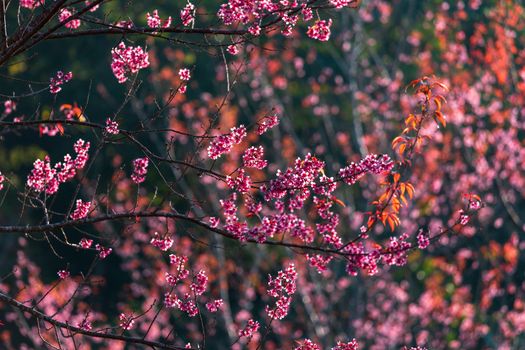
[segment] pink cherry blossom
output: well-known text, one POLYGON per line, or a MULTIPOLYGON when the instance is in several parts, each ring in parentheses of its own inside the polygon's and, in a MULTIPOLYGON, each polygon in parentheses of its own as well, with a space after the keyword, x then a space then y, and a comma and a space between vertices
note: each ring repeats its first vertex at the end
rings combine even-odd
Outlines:
POLYGON ((148 53, 144 51, 142 47, 138 46, 127 46, 122 42, 120 42, 117 47, 113 48, 111 52, 112 54, 112 60, 111 67, 113 72, 119 83, 123 83, 127 81, 130 74, 135 74, 140 70, 146 68, 150 65, 148 53))

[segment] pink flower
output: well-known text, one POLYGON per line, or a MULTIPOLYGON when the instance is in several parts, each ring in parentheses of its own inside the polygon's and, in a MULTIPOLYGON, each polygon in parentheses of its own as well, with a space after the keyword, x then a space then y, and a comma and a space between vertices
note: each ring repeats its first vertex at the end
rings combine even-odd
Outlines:
POLYGON ((88 153, 90 146, 90 142, 86 142, 82 139, 80 139, 75 142, 74 146, 73 146, 76 153, 77 153, 76 158, 74 161, 74 165, 76 169, 82 169, 85 165, 88 159, 88 153))
POLYGON ((104 247, 99 244, 98 243, 95 247, 96 250, 99 251, 99 257, 102 259, 104 259, 111 254, 112 250, 112 248, 108 248, 104 247))
POLYGON ((294 348, 294 350, 321 350, 321 348, 319 346, 309 339, 306 339, 302 341, 302 342, 299 346, 294 348))
POLYGON ((33 168, 27 180, 27 186, 36 191, 36 192, 40 192, 44 191, 48 194, 53 194, 57 192, 59 186, 59 182, 56 177, 57 170, 52 168, 50 163, 50 159, 47 155, 43 160, 37 159, 33 164, 33 168))
POLYGON ((70 276, 70 272, 66 270, 60 270, 57 272, 57 276, 58 275, 60 279, 65 279, 69 277, 70 276))
POLYGON ((158 232, 155 232, 154 237, 151 239, 150 243, 154 246, 162 250, 162 251, 166 251, 171 248, 174 242, 172 238, 170 237, 165 237, 163 238, 159 237, 158 232))
POLYGON ((257 332, 260 326, 259 322, 252 319, 249 319, 245 328, 239 331, 239 334, 238 332, 239 337, 252 337, 255 332, 257 332))
POLYGON ((288 313, 291 302, 291 297, 296 291, 296 285, 297 273, 294 264, 290 264, 286 269, 278 272, 278 276, 274 279, 270 274, 268 284, 268 294, 273 297, 278 298, 275 307, 271 308, 268 304, 265 309, 268 315, 272 319, 283 319, 288 313))
POLYGON ((180 17, 184 26, 188 26, 194 22, 195 18, 195 7, 192 3, 188 1, 187 5, 182 9, 180 13, 180 17))
POLYGON ((138 46, 134 47, 130 46, 128 47, 121 41, 118 46, 112 49, 112 60, 111 67, 113 72, 119 83, 123 83, 128 80, 127 75, 137 73, 141 69, 147 68, 149 65, 148 53, 138 46))
POLYGON ((84 218, 88 215, 90 206, 91 206, 91 202, 84 202, 80 199, 79 198, 76 202, 76 208, 71 216, 71 219, 75 220, 79 220, 84 218))
POLYGON ((352 0, 329 0, 330 2, 335 8, 340 9, 349 5, 354 2, 356 1, 352 0))
POLYGON ((169 308, 175 308, 173 307, 179 308, 180 306, 180 299, 175 295, 168 292, 167 292, 164 297, 164 304, 169 308))
POLYGON ((261 28, 260 25, 256 24, 252 24, 254 25, 250 26, 248 30, 250 34, 252 34, 254 36, 259 36, 261 32, 261 28))
POLYGON ((5 176, 0 172, 0 189, 1 191, 4 187, 4 184, 3 184, 5 180, 5 176))
POLYGON ((258 169, 264 169, 267 165, 267 161, 263 159, 264 155, 264 151, 263 146, 256 147, 252 146, 245 151, 243 155, 243 162, 245 167, 252 167, 258 169))
POLYGON ((239 50, 237 46, 238 45, 232 44, 227 47, 227 52, 231 54, 232 55, 237 55, 239 52, 239 50))
POLYGON ((119 134, 119 126, 117 122, 116 121, 112 121, 109 117, 106 121, 106 125, 105 130, 108 134, 112 134, 115 135, 119 134))
POLYGON ((206 307, 208 310, 209 311, 213 313, 218 311, 223 305, 224 303, 222 299, 219 299, 206 303, 206 307))
POLYGON ((134 321, 133 316, 128 316, 123 313, 122 312, 119 316, 119 320, 120 320, 119 326, 125 330, 129 330, 133 328, 135 320, 134 321))
POLYGON ((428 236, 428 231, 426 231, 422 229, 418 230, 417 239, 418 246, 420 249, 424 249, 428 247, 430 243, 429 234, 428 236))
POLYGON ((132 28, 134 27, 134 23, 130 20, 122 20, 115 23, 115 26, 121 28, 132 28))
POLYGON ((370 172, 378 175, 382 173, 391 171, 394 165, 394 163, 391 158, 387 155, 382 155, 380 156, 373 154, 368 155, 358 163, 353 162, 345 168, 340 169, 339 174, 340 178, 346 183, 350 185, 354 184, 362 177, 368 172, 370 172))
POLYGON ((67 82, 69 82, 72 78, 72 72, 69 72, 65 74, 61 71, 58 71, 55 77, 50 78, 50 83, 49 87, 51 93, 55 94, 61 91, 62 90, 61 85, 62 85, 67 82))
POLYGON ((229 187, 241 193, 246 193, 250 190, 252 182, 250 176, 245 174, 245 173, 244 169, 240 169, 236 178, 234 180, 232 177, 228 176, 226 178, 226 182, 229 187))
POLYGON ((82 238, 79 243, 80 247, 84 248, 85 249, 89 249, 91 246, 93 242, 93 240, 85 238, 82 238))
POLYGON ((214 139, 210 144, 207 150, 208 152, 208 156, 212 159, 218 159, 222 155, 231 151, 234 145, 239 144, 244 138, 247 134, 246 129, 243 124, 238 127, 231 128, 231 132, 228 134, 219 136, 214 139))
MULTIPOLYGON (((98 4, 94 6, 88 11, 92 12, 95 12, 100 6, 100 4, 98 4)), ((91 5, 93 1, 90 1, 86 0, 85 3, 86 7, 91 5)))
POLYGON ((133 173, 131 176, 132 180, 137 184, 139 184, 145 181, 145 177, 147 173, 147 169, 149 162, 148 158, 138 158, 133 161, 133 166, 134 168, 133 173))
MULTIPOLYGON (((67 21, 70 17, 74 15, 74 11, 64 8, 62 8, 59 13, 59 22, 63 22, 67 21)), ((71 29, 76 29, 81 25, 81 21, 78 19, 74 19, 65 23, 65 27, 71 29)))
POLYGON ((33 9, 40 6, 44 4, 45 0, 20 0, 20 7, 24 8, 33 9))
POLYGON ((150 28, 167 28, 171 25, 172 19, 170 15, 167 20, 161 20, 158 14, 158 10, 155 9, 152 16, 148 11, 147 16, 147 23, 150 28))
POLYGON ((185 81, 189 81, 191 77, 190 70, 186 68, 183 68, 179 70, 178 74, 181 80, 185 81))
POLYGON ((312 18, 313 20, 313 12, 311 8, 304 8, 301 12, 303 16, 303 20, 306 22, 311 20, 312 18))
POLYGON ((207 276, 205 271, 204 270, 200 270, 194 278, 193 282, 191 283, 190 288, 195 294, 196 295, 202 295, 205 291, 207 287, 208 281, 208 276, 207 276))
POLYGON ((351 342, 343 343, 345 342, 338 341, 336 347, 331 348, 331 350, 357 350, 359 349, 359 345, 355 338, 351 342))
POLYGON ((263 119, 260 123, 258 123, 257 133, 260 135, 264 134, 269 129, 274 127, 279 124, 279 119, 277 115, 271 115, 273 116, 268 116, 263 119))
POLYGON ((316 39, 320 41, 328 41, 331 33, 330 28, 332 21, 330 18, 328 21, 324 20, 320 20, 316 21, 314 25, 310 26, 307 31, 307 35, 311 38, 316 39))

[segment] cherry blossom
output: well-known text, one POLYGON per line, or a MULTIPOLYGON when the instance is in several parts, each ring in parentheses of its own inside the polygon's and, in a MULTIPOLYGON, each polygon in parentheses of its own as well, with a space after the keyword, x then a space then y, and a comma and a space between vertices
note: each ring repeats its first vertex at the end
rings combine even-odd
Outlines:
POLYGON ((79 220, 84 218, 87 217, 88 213, 89 213, 89 209, 91 206, 91 202, 84 202, 80 199, 79 198, 76 202, 76 207, 74 211, 71 215, 71 219, 75 220, 79 220))
POLYGON ((195 7, 192 3, 188 1, 188 2, 184 8, 180 11, 180 17, 184 26, 189 26, 189 25, 194 23, 195 19, 195 7))
POLYGON ((133 173, 131 176, 132 180, 137 184, 139 184, 145 181, 145 179, 147 172, 147 168, 149 163, 149 159, 147 158, 138 158, 133 161, 133 173))
POLYGON ((155 9, 152 16, 148 11, 147 16, 147 23, 150 28, 167 28, 171 25, 172 19, 170 15, 167 20, 161 20, 161 19, 158 13, 158 10, 155 9))
POLYGON ((190 80, 191 77, 190 70, 186 68, 183 68, 179 70, 178 74, 181 80, 186 81, 190 80))
POLYGON ((245 327, 238 332, 239 337, 252 337, 258 330, 260 326, 259 322, 252 319, 249 319, 245 327))
POLYGON ((320 20, 316 21, 314 25, 308 27, 307 34, 310 38, 316 39, 320 41, 329 41, 331 32, 330 28, 332 24, 332 20, 330 18, 328 21, 324 20, 320 20))
POLYGON ((112 120, 109 118, 107 119, 106 120, 106 124, 105 131, 109 134, 115 135, 119 134, 119 126, 117 122, 112 120))
POLYGON ((70 81, 73 77, 72 72, 64 73, 62 71, 58 71, 55 77, 50 78, 50 83, 49 87, 51 93, 55 94, 61 91, 62 89, 61 85, 70 81))
POLYGON ((64 27, 71 29, 76 29, 81 26, 81 22, 79 18, 71 20, 68 21, 69 18, 74 15, 74 10, 70 10, 66 8, 64 8, 60 10, 59 17, 59 21, 62 22, 66 22, 64 27))
POLYGON ((138 46, 127 46, 121 41, 116 48, 111 49, 112 59, 111 67, 113 72, 119 83, 123 83, 127 81, 130 74, 135 74, 140 70, 146 68, 150 65, 148 53, 144 51, 142 47, 138 46))
POLYGON ((33 9, 37 7, 42 6, 45 2, 45 0, 20 0, 20 7, 29 9, 33 9))

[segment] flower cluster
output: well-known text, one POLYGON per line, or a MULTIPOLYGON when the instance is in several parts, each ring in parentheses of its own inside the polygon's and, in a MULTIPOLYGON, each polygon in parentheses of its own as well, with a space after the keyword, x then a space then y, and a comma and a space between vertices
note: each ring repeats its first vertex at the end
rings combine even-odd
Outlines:
POLYGON ((421 229, 418 231, 417 238, 418 248, 423 249, 427 248, 430 244, 430 241, 428 231, 421 229))
POLYGON ((55 77, 50 78, 50 83, 49 87, 51 93, 55 94, 61 91, 62 90, 61 85, 70 81, 73 77, 72 72, 65 73, 65 75, 62 71, 58 71, 55 77))
POLYGON ((116 121, 112 121, 109 117, 106 121, 106 125, 105 130, 108 134, 112 134, 115 135, 119 134, 119 126, 117 122, 116 121))
POLYGON ((340 169, 339 174, 340 178, 346 183, 350 185, 354 184, 362 177, 368 172, 375 174, 379 174, 391 171, 394 165, 394 163, 388 155, 384 155, 378 156, 374 154, 369 154, 363 159, 358 163, 353 162, 345 168, 340 169))
POLYGON ((302 343, 298 346, 293 349, 295 350, 321 350, 320 346, 315 343, 309 339, 306 339, 302 341, 302 343))
POLYGON ((159 232, 155 232, 153 237, 150 241, 151 244, 156 247, 162 250, 162 251, 166 251, 171 248, 174 242, 172 238, 170 237, 165 237, 161 238, 158 233, 159 232))
POLYGON ((316 39, 320 41, 328 41, 330 37, 331 32, 330 28, 332 24, 332 20, 330 18, 328 21, 324 20, 320 20, 316 21, 314 25, 310 26, 307 31, 307 35, 311 38, 316 39))
POLYGON ((268 315, 272 319, 283 319, 288 313, 289 307, 291 302, 292 296, 296 291, 296 285, 297 273, 294 264, 290 264, 284 271, 282 270, 278 272, 278 275, 274 280, 270 274, 268 284, 268 294, 273 297, 278 299, 274 308, 271 308, 267 305, 265 309, 268 315))
POLYGON ((71 219, 75 220, 79 220, 84 218, 88 215, 90 206, 91 206, 91 202, 84 202, 80 199, 79 198, 76 202, 76 208, 71 216, 71 219))
POLYGON ((264 155, 264 151, 263 146, 256 147, 252 146, 245 151, 243 155, 243 162, 245 167, 250 167, 258 169, 264 169, 267 165, 267 161, 263 159, 264 155))
POLYGON ((359 345, 356 339, 354 339, 350 342, 346 342, 348 343, 340 342, 342 341, 337 342, 336 346, 331 349, 332 350, 357 350, 359 349, 359 345))
MULTIPOLYGON (((171 287, 171 291, 164 293, 164 302, 167 307, 173 308, 177 308, 182 311, 187 313, 191 317, 195 316, 200 312, 196 304, 196 297, 201 296, 208 289, 208 277, 204 270, 200 270, 194 277, 188 288, 193 293, 180 293, 184 290, 187 290, 187 285, 182 288, 173 288, 180 282, 187 281, 190 272, 185 268, 188 258, 185 256, 179 256, 172 254, 170 256, 170 264, 175 266, 176 273, 165 272, 165 282, 171 287)), ((217 312, 221 307, 223 303, 221 299, 209 301, 206 305, 207 309, 211 312, 217 312)))
POLYGON ((325 256, 320 254, 317 254, 313 255, 307 255, 307 259, 311 267, 316 268, 319 274, 320 273, 327 271, 329 262, 333 259, 333 256, 327 255, 325 256))
POLYGON ((346 246, 344 250, 348 255, 346 270, 349 275, 356 276, 360 268, 370 275, 374 275, 378 273, 378 264, 381 257, 381 252, 377 249, 366 251, 364 247, 362 241, 358 243, 352 243, 346 246))
POLYGON ((260 135, 264 134, 267 130, 276 126, 279 124, 279 117, 276 115, 272 115, 270 116, 264 117, 262 121, 258 123, 257 133, 260 135))
POLYGON ((258 321, 254 321, 253 319, 249 319, 246 325, 243 329, 238 332, 239 337, 252 337, 255 332, 257 332, 260 327, 260 325, 258 321))
MULTIPOLYGON (((100 4, 98 4, 94 6, 88 11, 92 12, 95 12, 100 6, 100 4)), ((85 3, 86 7, 90 6, 93 2, 93 1, 86 0, 85 3)))
POLYGON ((356 0, 329 0, 330 4, 334 6, 336 9, 340 9, 356 3, 356 0))
POLYGON ((208 311, 213 313, 216 312, 221 309, 224 303, 222 299, 219 299, 206 303, 206 307, 208 310, 208 311))
POLYGON ((191 298, 191 295, 187 293, 184 296, 181 300, 177 295, 166 293, 164 298, 164 302, 167 307, 173 308, 177 308, 186 313, 191 317, 195 317, 198 313, 198 309, 194 302, 191 298))
POLYGON ((59 21, 62 22, 68 22, 63 25, 67 28, 72 29, 77 29, 81 24, 81 22, 79 18, 68 21, 69 18, 74 15, 74 11, 64 8, 62 8, 59 13, 59 21))
POLYGON ((310 194, 309 188, 315 184, 315 180, 319 175, 325 164, 309 153, 303 159, 297 158, 293 167, 289 167, 283 174, 279 169, 276 174, 276 178, 270 181, 269 185, 262 186, 262 190, 267 201, 274 199, 281 199, 287 194, 294 196, 290 201, 293 208, 297 209, 301 207, 310 194))
POLYGON ((188 1, 188 2, 184 8, 180 11, 180 17, 184 26, 188 26, 193 23, 194 23, 195 17, 195 7, 192 3, 188 1))
POLYGON ((87 153, 91 144, 80 139, 74 144, 74 149, 76 153, 76 157, 74 160, 68 153, 64 158, 64 162, 59 162, 53 167, 51 167, 50 159, 47 155, 43 160, 38 159, 34 162, 32 170, 26 182, 27 186, 37 192, 45 191, 48 196, 57 192, 60 184, 72 179, 75 175, 77 170, 82 169, 87 161, 88 157, 87 153))
POLYGON ((127 75, 136 73, 141 69, 146 68, 150 65, 148 54, 139 46, 134 47, 132 46, 127 47, 123 42, 120 42, 118 46, 112 49, 112 60, 111 67, 113 72, 119 83, 125 83, 128 79, 127 75))
POLYGON ((208 156, 212 159, 218 159, 222 155, 231 151, 234 145, 238 144, 246 137, 247 133, 246 129, 244 125, 240 125, 239 127, 235 127, 231 128, 229 134, 221 135, 215 138, 210 144, 207 150, 208 156))
POLYGON ((138 158, 133 161, 133 169, 134 167, 133 173, 131 176, 132 180, 137 184, 139 184, 145 181, 145 177, 147 173, 147 169, 149 162, 148 158, 138 158))
POLYGON ((93 240, 85 238, 82 238, 79 243, 79 246, 83 248, 84 249, 89 249, 91 246, 93 242, 93 240))
POLYGON ((387 250, 388 254, 384 254, 383 258, 386 264, 391 265, 401 266, 406 265, 407 261, 408 254, 408 250, 412 247, 411 243, 407 242, 408 234, 404 233, 399 237, 391 237, 387 250))
POLYGON ((161 20, 159 15, 158 14, 158 10, 155 9, 152 16, 148 11, 147 16, 147 25, 151 28, 167 28, 171 25, 172 19, 170 15, 167 20, 161 20))
POLYGON ((133 328, 135 320, 134 320, 132 315, 130 316, 125 315, 127 314, 122 313, 119 315, 119 319, 120 321, 119 326, 125 330, 130 330, 133 328))
POLYGON ((189 81, 191 77, 191 75, 190 70, 186 68, 183 68, 178 71, 179 78, 184 81, 189 81))
POLYGON ((112 250, 112 248, 107 248, 103 246, 99 245, 101 244, 96 244, 95 248, 98 252, 99 250, 99 257, 102 259, 104 259, 111 254, 112 250))
POLYGON ((232 25, 239 22, 245 25, 249 25, 249 32, 255 36, 260 35, 261 30, 260 26, 261 20, 269 15, 278 15, 283 24, 282 34, 286 36, 291 35, 292 31, 299 19, 297 12, 306 8, 307 2, 289 1, 281 1, 277 2, 269 1, 247 0, 228 0, 228 3, 222 4, 217 15, 226 25, 232 25))
POLYGON ((194 278, 194 279, 190 286, 191 291, 197 295, 202 295, 205 291, 207 287, 208 281, 208 276, 207 276, 205 271, 204 270, 200 270, 194 278))
POLYGON ((41 6, 44 4, 45 0, 20 0, 20 7, 24 8, 33 9, 37 7, 41 6))
MULTIPOLYGON (((359 346, 356 340, 354 339, 350 342, 345 343, 340 341, 339 341, 336 346, 331 348, 331 350, 358 350, 359 346)), ((321 347, 309 339, 304 339, 299 346, 294 348, 294 350, 321 350, 321 347)))
POLYGON ((170 264, 175 265, 176 273, 172 274, 166 271, 165 277, 166 281, 170 286, 174 286, 180 281, 186 279, 189 275, 189 271, 185 267, 186 262, 187 264, 188 257, 184 256, 178 256, 171 253, 169 257, 170 259, 170 264))
POLYGON ((3 184, 5 180, 5 176, 0 172, 0 189, 1 191, 4 187, 4 184, 3 184))
POLYGON ((250 176, 246 175, 244 169, 240 169, 236 178, 233 178, 229 176, 226 177, 226 182, 229 187, 241 193, 246 193, 250 190, 252 182, 250 176))

